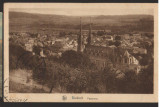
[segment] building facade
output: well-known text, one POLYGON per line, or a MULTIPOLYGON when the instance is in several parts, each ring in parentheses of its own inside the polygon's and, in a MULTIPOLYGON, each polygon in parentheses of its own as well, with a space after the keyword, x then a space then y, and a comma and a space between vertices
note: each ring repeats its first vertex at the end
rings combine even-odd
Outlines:
POLYGON ((91 61, 96 65, 98 69, 103 69, 108 65, 106 64, 112 63, 114 67, 115 68, 122 71, 130 70, 134 71, 138 73, 140 70, 139 61, 133 56, 125 49, 120 47, 116 47, 102 46, 96 46, 92 44, 92 32, 91 25, 90 23, 89 34, 87 40, 88 43, 87 44, 83 44, 82 28, 82 24, 80 23, 81 24, 80 31, 80 35, 78 37, 78 43, 77 50, 78 52, 82 52, 87 55, 88 55, 91 61))

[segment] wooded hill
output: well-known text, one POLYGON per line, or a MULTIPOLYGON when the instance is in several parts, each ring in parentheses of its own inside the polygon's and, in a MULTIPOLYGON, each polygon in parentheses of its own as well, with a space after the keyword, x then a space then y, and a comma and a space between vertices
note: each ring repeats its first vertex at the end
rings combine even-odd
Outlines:
MULTIPOLYGON (((74 16, 56 15, 37 14, 30 13, 18 12, 9 12, 9 18, 10 30, 13 31, 18 31, 28 29, 38 29, 42 28, 53 29, 79 29, 80 18, 81 16, 74 16)), ((92 25, 93 29, 97 29, 102 30, 102 29, 119 30, 117 29, 125 30, 129 30, 134 31, 132 30, 143 31, 148 31, 152 32, 153 30, 153 25, 154 19, 152 15, 98 15, 100 16, 82 16, 82 18, 83 29, 87 29, 89 28, 88 24, 90 23, 90 17, 91 17, 93 26, 92 25)))

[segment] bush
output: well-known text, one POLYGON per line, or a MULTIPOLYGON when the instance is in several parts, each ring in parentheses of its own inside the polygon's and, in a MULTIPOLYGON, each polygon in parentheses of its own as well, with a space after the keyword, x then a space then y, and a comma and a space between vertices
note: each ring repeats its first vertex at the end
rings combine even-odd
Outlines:
POLYGON ((9 56, 10 70, 21 68, 22 69, 34 69, 40 62, 40 58, 38 56, 34 55, 32 55, 32 53, 25 50, 20 46, 12 43, 10 43, 9 48, 9 56))
POLYGON ((62 65, 56 62, 52 61, 46 60, 46 67, 45 71, 39 69, 39 70, 33 72, 34 74, 34 78, 36 81, 37 79, 39 83, 43 84, 47 84, 50 88, 50 91, 51 93, 54 88, 58 89, 58 86, 60 90, 58 91, 63 92, 69 92, 80 93, 84 91, 85 91, 85 90, 87 83, 87 79, 85 73, 81 71, 76 70, 66 65, 62 65))
POLYGON ((121 42, 119 41, 115 41, 114 45, 117 47, 121 45, 121 42))
POLYGON ((117 41, 121 40, 121 36, 117 36, 116 35, 115 40, 119 40, 117 41))
POLYGON ((92 64, 90 61, 90 60, 87 56, 82 53, 71 50, 67 51, 66 51, 63 53, 62 54, 61 59, 60 57, 61 62, 64 62, 72 67, 77 68, 86 68, 91 66, 92 64))
POLYGON ((153 59, 152 62, 151 61, 147 68, 143 69, 140 73, 138 77, 139 77, 139 82, 140 86, 139 84, 140 92, 143 93, 153 93, 153 69, 154 71, 153 66, 153 59))
POLYGON ((35 54, 40 55, 41 49, 43 47, 37 46, 33 46, 33 52, 35 52, 35 54))

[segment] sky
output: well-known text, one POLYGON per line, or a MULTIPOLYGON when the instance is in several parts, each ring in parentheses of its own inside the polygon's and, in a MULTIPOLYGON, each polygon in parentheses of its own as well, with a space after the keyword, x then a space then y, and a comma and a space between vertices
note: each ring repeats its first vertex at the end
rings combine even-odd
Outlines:
POLYGON ((19 8, 10 8, 10 11, 23 12, 32 13, 49 14, 63 15, 76 16, 96 15, 123 15, 138 14, 142 14, 153 15, 153 8, 148 8, 138 5, 122 5, 124 6, 118 5, 113 5, 113 6, 108 4, 106 5, 102 4, 98 5, 92 4, 58 4, 51 6, 37 5, 32 5, 27 7, 23 6, 19 8), (120 7, 117 7, 118 6, 120 7))
POLYGON ((0 39, 2 39, 2 12, 0 12, 0 39))

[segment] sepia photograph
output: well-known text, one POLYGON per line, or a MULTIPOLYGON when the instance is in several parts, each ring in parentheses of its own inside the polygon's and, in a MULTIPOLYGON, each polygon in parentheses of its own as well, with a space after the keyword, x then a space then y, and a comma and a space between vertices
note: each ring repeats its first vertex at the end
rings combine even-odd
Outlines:
POLYGON ((2 12, 0 12, 0 97, 2 97, 2 12))
POLYGON ((6 101, 19 101, 24 99, 19 98, 19 96, 25 96, 25 101, 32 101, 28 99, 32 99, 37 101, 64 101, 81 102, 81 101, 88 102, 96 102, 133 101, 157 101, 158 64, 157 66, 158 51, 154 51, 157 49, 157 24, 157 9, 155 4, 120 4, 113 3, 111 4, 103 3, 105 4, 81 3, 54 3, 50 4, 26 3, 19 4, 13 3, 6 3, 4 6, 5 10, 4 15, 6 15, 4 20, 5 22, 5 52, 6 52, 4 61, 5 66, 4 70, 5 74, 5 86, 7 86, 4 90, 6 96, 4 97, 6 101), (51 97, 52 95, 54 100, 51 98, 38 100, 37 96, 45 95, 51 97), (58 94, 60 97, 54 98, 58 94), (107 97, 107 95, 113 96, 115 97, 107 97), (121 96, 125 98, 122 101, 121 96), (34 98, 30 98, 33 94, 34 98), (136 98, 137 94, 140 98, 136 98))

